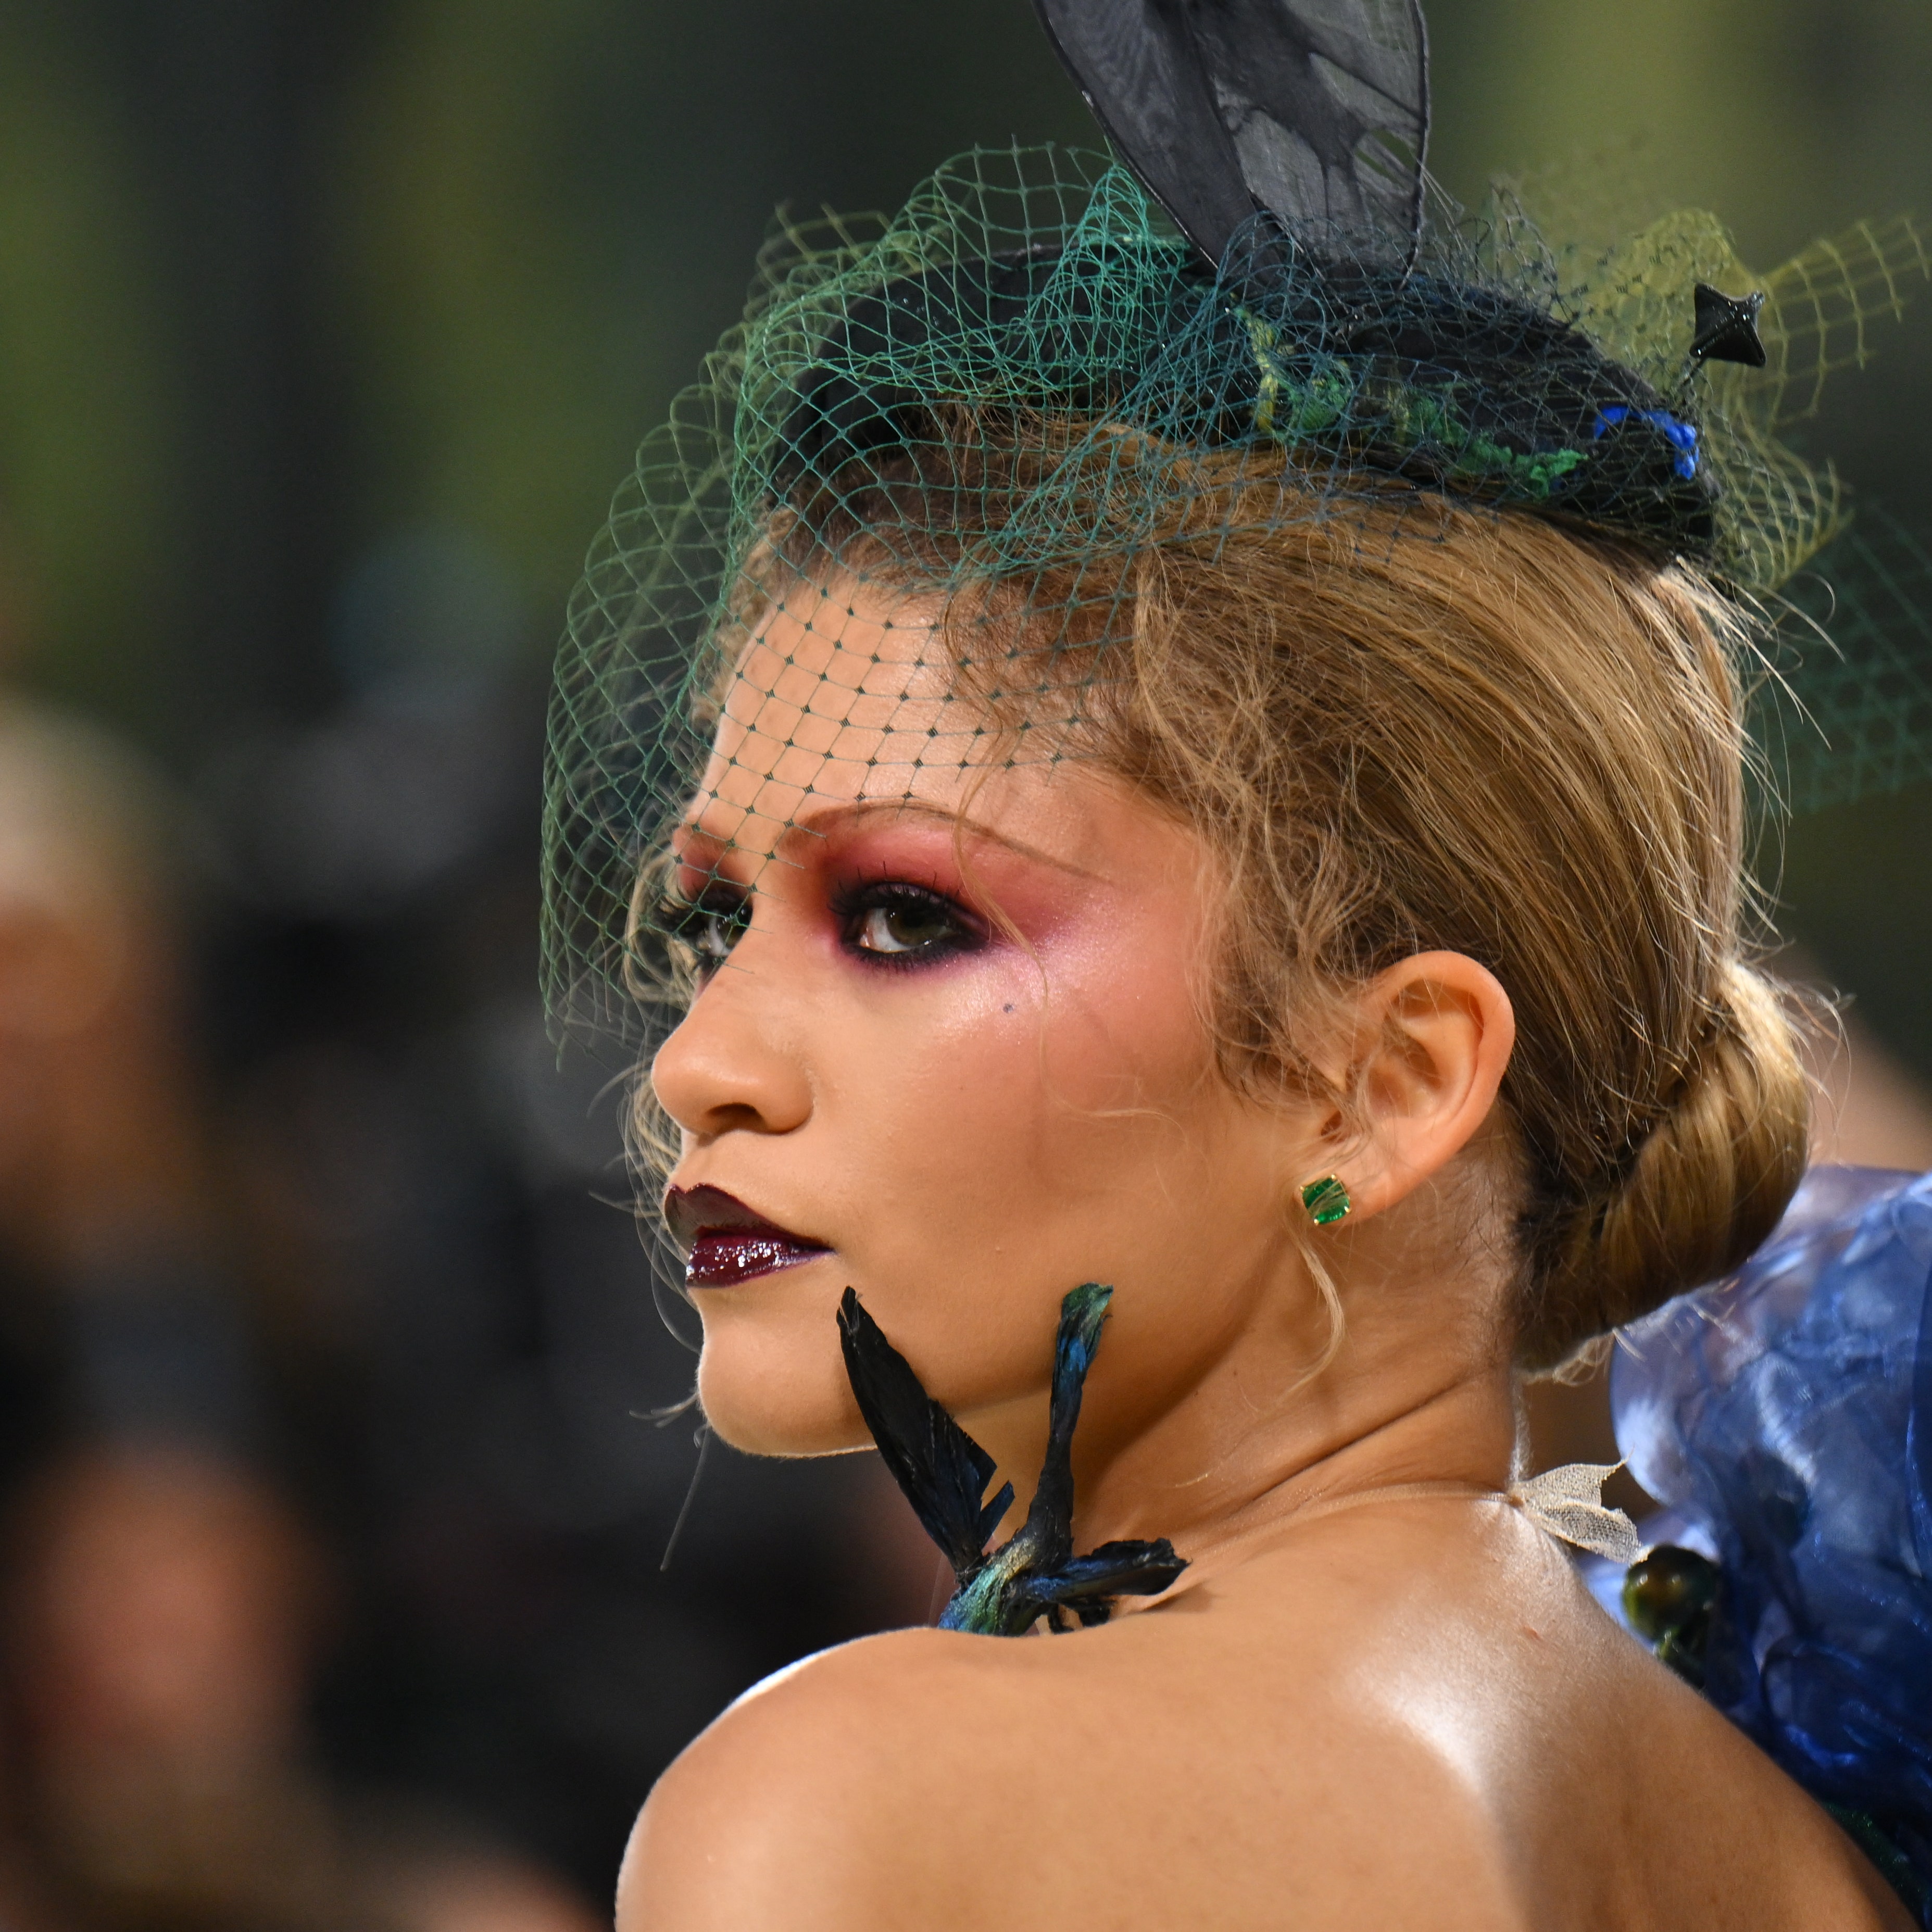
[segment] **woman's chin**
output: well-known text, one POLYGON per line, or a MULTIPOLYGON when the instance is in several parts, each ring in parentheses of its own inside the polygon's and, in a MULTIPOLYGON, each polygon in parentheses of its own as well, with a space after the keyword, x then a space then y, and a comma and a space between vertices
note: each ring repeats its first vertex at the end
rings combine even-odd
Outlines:
POLYGON ((760 1319, 753 1310, 707 1305, 702 1294, 698 1304, 706 1318, 698 1380, 699 1398, 706 1421, 724 1442, 746 1454, 781 1456, 830 1455, 871 1446, 872 1440, 850 1391, 832 1315, 806 1327, 794 1320, 760 1319))

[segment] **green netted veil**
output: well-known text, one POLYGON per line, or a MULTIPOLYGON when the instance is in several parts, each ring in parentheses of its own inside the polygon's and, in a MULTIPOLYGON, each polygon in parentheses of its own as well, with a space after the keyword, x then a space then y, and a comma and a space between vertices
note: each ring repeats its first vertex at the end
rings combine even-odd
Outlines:
MULTIPOLYGON (((722 672, 745 644, 746 609, 790 601, 808 630, 825 582, 787 574, 787 547, 806 540, 850 584, 874 577, 1028 615, 1001 628, 1000 758, 1066 756, 1084 688, 1106 680, 1124 562, 1162 544, 1214 543, 1232 505, 1270 527, 1342 518, 1444 496, 1682 554, 1769 620, 1753 701, 1771 794, 1798 809, 1916 778, 1932 743, 1932 568, 1909 536, 1872 514, 1852 518, 1836 474, 1795 454, 1782 432, 1816 411, 1825 376, 1868 354, 1869 328, 1928 273, 1928 250, 1910 223, 1859 226, 1762 275, 1747 268, 1714 217, 1680 212, 1606 246, 1553 235, 1507 189, 1472 216, 1436 206, 1406 260, 1377 232, 1255 220, 1210 268, 1131 172, 1105 155, 1052 148, 971 153, 943 166, 892 218, 782 229, 764 251, 745 314, 640 451, 572 603, 554 698, 545 818, 545 974, 554 1012, 635 1042, 646 1033, 660 932, 649 874, 670 823, 732 776, 712 748, 722 672), (1700 286, 1738 300, 1759 292, 1762 367, 1694 354, 1700 286), (948 503, 970 541, 939 541, 948 503)), ((985 757, 982 706, 888 751, 909 787, 920 766, 985 757)), ((835 736, 853 697, 817 708, 791 660, 772 670, 789 693, 748 730, 835 736)), ((782 742, 738 786, 740 808, 781 811, 782 742)), ((893 772, 873 769, 868 790, 890 792, 893 772)))

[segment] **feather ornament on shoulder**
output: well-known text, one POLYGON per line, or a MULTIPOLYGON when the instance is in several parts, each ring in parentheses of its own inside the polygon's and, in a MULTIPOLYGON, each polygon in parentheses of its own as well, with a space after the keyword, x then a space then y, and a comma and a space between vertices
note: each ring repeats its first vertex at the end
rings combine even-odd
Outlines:
POLYGON ((994 1460, 927 1391, 849 1287, 837 1316, 847 1371, 862 1414, 890 1471, 955 1571, 958 1586, 940 1618, 940 1628, 987 1635, 1018 1636, 1046 1616, 1055 1630, 1105 1623, 1118 1596, 1156 1594, 1169 1586, 1187 1566, 1167 1540, 1110 1541, 1081 1556, 1073 1555, 1071 1445, 1084 1384, 1114 1291, 1095 1282, 1072 1289, 1062 1302, 1056 1341, 1047 1448, 1040 1478, 1024 1525, 990 1553, 985 1546, 1015 1499, 1010 1483, 986 1498, 994 1460))

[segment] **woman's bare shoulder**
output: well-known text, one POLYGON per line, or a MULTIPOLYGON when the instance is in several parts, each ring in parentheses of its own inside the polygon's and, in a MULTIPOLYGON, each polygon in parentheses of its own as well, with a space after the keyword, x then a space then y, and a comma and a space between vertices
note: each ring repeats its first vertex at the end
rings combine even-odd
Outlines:
MULTIPOLYGON (((860 1640, 810 1658, 765 1681, 728 1709, 681 1754, 654 1788, 632 1836, 619 1888, 618 1932, 709 1932, 758 1926, 764 1932, 859 1932, 868 1924, 902 1922, 913 1895, 928 1888, 927 1863, 972 1808, 980 1766, 995 1761, 1002 1714, 1019 1702, 1033 1644, 999 1643, 930 1630, 906 1630, 860 1640)), ((943 1928, 944 1915, 919 1922, 943 1928)))
POLYGON ((1102 1630, 1014 1642, 914 1630, 863 1640, 815 1657, 762 1685, 719 1719, 668 1771, 641 1814, 620 1883, 618 1932, 829 1932, 914 1924, 930 1932, 999 1922, 1018 1928, 1087 1918, 1122 1928, 1172 1925, 1208 1909, 1219 1924, 1277 1924, 1288 1900, 1310 1927, 1352 1924, 1369 1895, 1416 1928, 1514 1924, 1494 1852, 1425 1747, 1384 1737, 1371 1778, 1336 1781, 1335 1700, 1310 1694, 1256 1712, 1243 1699, 1216 1696, 1196 1666, 1192 1633, 1138 1617, 1102 1630), (1202 1831, 1209 1822, 1220 1852, 1204 1860, 1202 1831))
POLYGON ((1210 1590, 1088 1633, 1013 1642, 916 1630, 860 1640, 782 1672, 728 1712, 668 1772, 640 1818, 620 1892, 619 1932, 853 1932, 912 1924, 934 1932, 996 1921, 1016 1931, 1084 1920, 1131 1932, 1184 1923, 1326 1928, 1385 1922, 1434 1932, 1558 1922, 1650 1923, 1660 1900, 1684 1924, 1885 1925, 1888 1907, 1842 1835, 1762 1755, 1588 1604, 1560 1556, 1526 1564, 1510 1586, 1508 1616, 1408 1568, 1406 1589, 1383 1580, 1357 1601, 1342 1552, 1310 1545, 1293 1568, 1250 1592, 1210 1590))

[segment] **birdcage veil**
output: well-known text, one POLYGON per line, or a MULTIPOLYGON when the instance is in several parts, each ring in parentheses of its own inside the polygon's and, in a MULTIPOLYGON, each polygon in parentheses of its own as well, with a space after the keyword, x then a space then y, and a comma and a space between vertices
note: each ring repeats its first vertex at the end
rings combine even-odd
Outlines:
POLYGON ((1765 274, 1747 267, 1715 216, 1684 210, 1606 242, 1507 187, 1462 212, 1428 184, 1426 56, 1419 11, 1405 0, 1317 0, 1241 9, 1107 9, 1042 0, 1040 10, 1114 148, 976 151, 943 165, 889 218, 781 226, 760 256, 745 312, 639 452, 572 602, 554 700, 545 820, 546 974, 554 1011, 639 1044, 682 948, 716 942, 716 921, 658 863, 675 824, 706 827, 702 874, 735 848, 744 886, 784 856, 814 794, 910 798, 945 774, 1078 757, 1082 717, 1113 674, 1139 560, 1251 531, 1340 520, 1370 543, 1434 541, 1429 504, 1450 500, 1682 558, 1769 620, 1754 704, 1772 793, 1800 809, 1910 781, 1932 752, 1932 567, 1908 532, 1850 506, 1838 476, 1784 440, 1932 265, 1912 224, 1862 224, 1765 274), (1099 16, 1130 16, 1132 60, 1099 16))

